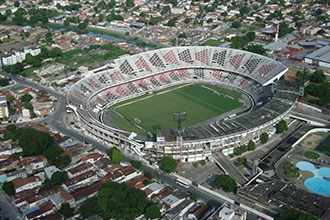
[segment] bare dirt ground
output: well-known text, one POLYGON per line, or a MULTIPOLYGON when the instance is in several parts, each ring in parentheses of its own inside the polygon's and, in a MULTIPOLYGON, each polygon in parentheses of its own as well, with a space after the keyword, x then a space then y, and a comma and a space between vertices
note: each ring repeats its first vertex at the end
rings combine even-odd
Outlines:
POLYGON ((284 76, 286 80, 295 80, 296 79, 296 75, 294 71, 290 70, 288 70, 285 74, 284 76))
POLYGON ((308 149, 315 149, 322 140, 326 137, 325 134, 326 133, 314 133, 309 135, 300 142, 299 145, 304 147, 308 149))

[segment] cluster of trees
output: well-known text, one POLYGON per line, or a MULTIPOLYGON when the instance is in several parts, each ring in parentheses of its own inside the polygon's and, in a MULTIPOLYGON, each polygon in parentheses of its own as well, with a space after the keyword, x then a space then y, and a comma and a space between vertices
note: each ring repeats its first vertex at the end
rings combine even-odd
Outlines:
POLYGON ((9 79, 4 77, 5 78, 0 78, 0 87, 3 87, 9 85, 9 79))
POLYGON ((7 17, 11 16, 12 21, 15 25, 22 26, 28 25, 31 26, 40 25, 44 27, 47 27, 49 23, 49 19, 59 14, 59 12, 53 10, 47 9, 42 9, 34 8, 34 7, 27 10, 23 8, 19 8, 13 13, 10 12, 12 11, 5 12, 7 17))
POLYGON ((137 189, 132 189, 128 188, 126 184, 122 183, 110 182, 104 185, 101 189, 98 194, 97 202, 98 210, 100 211, 100 215, 105 219, 133 219, 142 214, 145 214, 146 217, 152 219, 160 217, 160 213, 156 205, 152 204, 148 204, 146 200, 147 196, 146 196, 145 192, 137 189))
POLYGON ((21 101, 23 104, 23 106, 27 109, 32 110, 33 108, 33 106, 30 101, 33 99, 32 95, 31 95, 28 93, 22 96, 21 97, 21 101))
POLYGON ((314 99, 308 100, 315 104, 329 108, 330 108, 330 98, 329 100, 330 94, 330 83, 325 75, 323 70, 317 70, 313 72, 313 74, 309 77, 310 82, 306 88, 306 94, 314 97, 314 99))
POLYGON ((279 215, 279 220, 311 220, 316 220, 319 219, 315 217, 308 213, 306 214, 299 213, 296 209, 289 208, 291 209, 286 209, 282 211, 279 215))
POLYGON ((50 164, 55 166, 59 168, 63 168, 70 164, 71 160, 68 155, 63 156, 61 155, 64 151, 63 149, 57 146, 54 142, 53 138, 46 132, 39 131, 31 127, 17 128, 14 124, 10 124, 5 127, 8 133, 4 135, 3 140, 7 140, 12 139, 10 140, 18 141, 19 146, 23 149, 22 156, 28 156, 43 155, 49 160, 50 164))
POLYGON ((247 151, 251 151, 255 150, 256 146, 255 142, 252 140, 251 139, 247 145, 243 145, 235 148, 234 151, 234 155, 237 155, 238 156, 246 152, 247 151))
POLYGON ((249 32, 242 36, 236 36, 231 38, 232 45, 231 46, 231 47, 236 49, 241 48, 244 50, 259 54, 263 55, 267 52, 266 51, 261 45, 247 45, 251 42, 255 40, 256 36, 255 32, 249 32))
POLYGON ((216 177, 214 181, 214 184, 219 190, 220 188, 227 192, 233 192, 236 188, 237 185, 234 179, 230 176, 225 174, 221 174, 216 177))

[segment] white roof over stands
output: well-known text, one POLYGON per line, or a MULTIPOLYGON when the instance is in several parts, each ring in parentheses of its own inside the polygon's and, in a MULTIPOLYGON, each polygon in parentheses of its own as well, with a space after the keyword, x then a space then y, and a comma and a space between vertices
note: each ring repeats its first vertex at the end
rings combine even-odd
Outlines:
MULTIPOLYGON (((217 82, 241 89, 250 94, 252 98, 256 101, 266 93, 268 97, 267 90, 268 86, 283 75, 288 69, 280 63, 266 57, 248 52, 228 48, 214 47, 196 47, 177 47, 155 50, 131 56, 123 57, 119 58, 114 61, 116 65, 114 69, 106 68, 100 68, 90 72, 81 80, 72 86, 68 93, 67 98, 69 106, 75 110, 83 119, 93 125, 98 126, 103 130, 108 128, 99 121, 98 116, 99 110, 110 103, 114 103, 143 93, 149 90, 163 87, 177 83, 183 83, 189 80, 194 80, 210 82, 217 82)), ((277 109, 278 102, 282 102, 280 98, 269 101, 270 105, 274 102, 275 107, 271 106, 269 108, 263 107, 255 111, 256 116, 244 116, 240 117, 235 120, 221 124, 217 123, 200 128, 190 128, 193 130, 186 129, 187 133, 187 139, 194 138, 198 139, 224 135, 229 132, 234 133, 250 128, 264 122, 273 115, 277 115, 284 111, 280 108, 277 109), (263 115, 262 119, 258 118, 263 115)), ((126 135, 130 133, 113 128, 108 127, 109 130, 126 135)), ((284 102, 283 107, 288 107, 284 102)))

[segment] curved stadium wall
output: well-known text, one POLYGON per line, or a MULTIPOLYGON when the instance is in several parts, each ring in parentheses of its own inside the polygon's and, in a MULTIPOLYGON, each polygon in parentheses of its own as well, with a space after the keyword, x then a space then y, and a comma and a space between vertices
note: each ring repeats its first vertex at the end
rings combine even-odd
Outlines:
POLYGON ((183 161, 197 161, 207 158, 214 151, 237 146, 247 143, 251 139, 257 139, 261 133, 274 129, 274 125, 285 116, 292 108, 298 96, 298 88, 295 83, 279 80, 288 69, 280 63, 266 57, 248 52, 228 48, 214 47, 175 47, 155 50, 135 55, 118 58, 108 65, 88 72, 85 77, 73 85, 67 93, 68 108, 72 108, 80 120, 80 125, 85 133, 106 144, 114 145, 131 152, 147 157, 151 160, 157 160, 169 154, 183 161), (231 87, 248 94, 255 104, 254 109, 247 113, 225 121, 213 121, 206 125, 189 127, 181 131, 173 129, 169 130, 162 130, 157 133, 157 142, 142 141, 130 131, 125 131, 103 124, 100 116, 103 110, 108 106, 133 97, 139 96, 149 91, 156 90, 185 82, 214 83, 231 87))

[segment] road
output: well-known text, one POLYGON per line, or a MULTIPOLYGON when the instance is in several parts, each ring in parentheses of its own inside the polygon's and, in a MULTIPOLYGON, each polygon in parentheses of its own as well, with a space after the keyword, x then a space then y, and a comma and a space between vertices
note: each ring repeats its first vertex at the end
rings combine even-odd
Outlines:
POLYGON ((235 166, 228 158, 229 157, 224 156, 222 152, 216 152, 218 153, 214 153, 213 156, 222 166, 228 174, 229 175, 234 178, 237 182, 239 184, 242 186, 249 180, 242 174, 239 171, 235 166))
POLYGON ((13 220, 17 219, 19 220, 24 219, 22 215, 18 210, 12 203, 11 205, 10 199, 1 189, 0 191, 0 213, 1 213, 0 219, 2 219, 1 217, 3 217, 5 219, 13 220))

